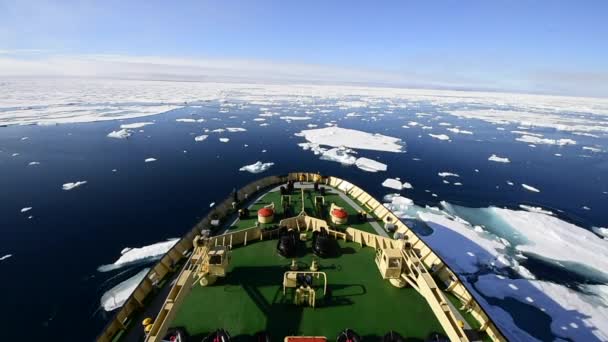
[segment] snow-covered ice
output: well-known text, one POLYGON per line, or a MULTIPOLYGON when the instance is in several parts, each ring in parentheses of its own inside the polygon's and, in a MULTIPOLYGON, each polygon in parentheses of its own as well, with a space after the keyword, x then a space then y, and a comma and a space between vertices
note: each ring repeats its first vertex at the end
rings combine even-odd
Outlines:
POLYGON ((409 214, 408 213, 410 209, 414 204, 413 200, 402 196, 399 194, 388 194, 383 197, 384 202, 384 206, 393 212, 397 216, 401 218, 408 218, 409 214))
POLYGON ((113 131, 109 133, 108 133, 107 137, 119 139, 125 139, 131 136, 131 132, 126 129, 120 129, 122 130, 113 131))
POLYGON ((382 186, 389 188, 391 188, 397 190, 408 189, 412 189, 413 187, 410 183, 406 182, 401 182, 401 180, 399 179, 387 178, 382 184, 382 186))
POLYGON ((382 186, 389 188, 391 188, 397 190, 402 190, 402 184, 400 181, 395 179, 387 178, 382 184, 382 186))
POLYGON ((535 136, 527 135, 522 136, 515 139, 516 140, 522 142, 533 144, 542 144, 562 146, 571 145, 576 145, 577 143, 576 141, 568 138, 555 139, 545 138, 540 138, 535 136))
POLYGON ((606 239, 608 239, 608 228, 600 227, 592 227, 592 231, 597 234, 606 239))
POLYGON ((522 209, 532 212, 540 213, 548 215, 554 215, 554 213, 541 207, 537 207, 523 204, 519 204, 519 207, 522 209))
POLYGON ((422 239, 433 247, 452 268, 456 273, 476 273, 482 265, 503 268, 513 265, 515 261, 506 256, 504 250, 506 246, 499 238, 491 238, 483 233, 476 232, 474 228, 462 220, 455 220, 437 213, 418 211, 418 218, 426 223, 429 227, 433 229, 433 234, 426 236, 422 236, 422 239), (453 247, 458 245, 458 249, 453 247))
MULTIPOLYGON (((562 220, 556 217, 536 212, 520 211, 491 207, 491 213, 509 225, 513 232, 524 238, 515 248, 524 253, 533 254, 538 257, 563 263, 568 262, 586 266, 608 275, 608 241, 600 238, 592 232, 588 230, 562 220)), ((576 267, 572 267, 572 271, 577 272, 576 267)))
POLYGON ((281 116, 280 119, 287 121, 301 121, 313 119, 311 117, 307 116, 281 116))
POLYGON ((333 148, 322 152, 320 159, 325 160, 338 162, 345 165, 355 165, 357 158, 348 153, 352 152, 347 149, 337 147, 339 148, 333 148))
POLYGON ((219 141, 225 143, 229 142, 231 140, 228 138, 219 138, 219 141))
POLYGON ((198 135, 200 136, 195 136, 194 140, 197 142, 201 142, 208 138, 208 135, 198 135))
POLYGON ((272 162, 264 163, 260 161, 255 162, 257 163, 246 165, 240 168, 239 171, 246 171, 255 174, 261 173, 267 170, 272 166, 275 164, 272 162))
POLYGON ((448 177, 461 177, 458 174, 450 172, 439 172, 438 175, 439 176, 443 178, 448 177))
POLYGON ((481 276, 475 283, 475 287, 486 296, 502 299, 509 297, 542 310, 546 314, 551 317, 551 332, 562 339, 569 339, 575 341, 608 341, 608 306, 598 297, 598 293, 608 288, 605 284, 589 288, 591 293, 586 294, 572 290, 565 286, 545 281, 524 279, 513 279, 490 274, 481 276))
POLYGON ((120 125, 120 128, 123 129, 135 129, 143 127, 148 125, 152 125, 155 123, 153 122, 136 122, 138 123, 124 124, 120 125))
POLYGON ((582 149, 585 150, 590 151, 595 153, 602 152, 602 149, 595 147, 583 146, 582 149))
MULTIPOLYGON (((580 132, 599 131, 608 131, 608 127, 597 123, 593 115, 589 115, 590 112, 600 116, 606 114, 605 101, 598 101, 596 109, 590 100, 589 105, 584 105, 584 98, 569 98, 563 97, 552 101, 549 96, 541 96, 523 95, 522 97, 516 96, 510 99, 499 99, 500 96, 492 96, 494 101, 504 102, 510 102, 511 106, 517 108, 512 110, 493 109, 468 109, 447 111, 448 113, 462 118, 483 120, 495 124, 519 124, 526 127, 552 128, 561 131, 576 131, 580 132), (534 97, 538 102, 534 103, 534 97)), ((483 100, 491 107, 491 98, 483 100)))
POLYGON ((521 184, 522 187, 527 190, 531 192, 535 192, 537 193, 541 191, 537 188, 526 184, 521 184))
POLYGON ((493 154, 487 159, 490 161, 492 161, 500 163, 510 163, 510 162, 509 158, 505 157, 500 157, 495 154, 493 154))
POLYGON ((325 128, 305 130, 301 131, 299 135, 304 137, 308 142, 319 145, 323 145, 333 147, 340 147, 342 146, 354 149, 373 150, 391 152, 401 152, 403 143, 401 139, 379 134, 373 134, 357 130, 342 128, 335 126, 325 128))
POLYGON ((146 163, 154 162, 158 160, 155 158, 147 158, 143 161, 146 163))
POLYGON ((23 213, 30 211, 32 208, 33 207, 25 207, 21 209, 20 212, 23 213))
POLYGON ((129 265, 156 260, 163 256, 167 252, 180 240, 178 239, 172 239, 165 241, 142 247, 136 248, 127 248, 122 250, 121 255, 114 263, 98 267, 98 271, 105 272, 117 269, 129 265))
POLYGON ((87 183, 87 181, 77 181, 75 182, 71 182, 65 183, 62 185, 62 189, 67 191, 83 185, 87 183))
POLYGON ((429 133, 428 135, 432 137, 433 138, 440 140, 447 141, 445 140, 450 140, 450 137, 444 134, 433 134, 429 133))
POLYGON ((225 129, 229 132, 243 132, 247 131, 247 129, 239 127, 228 127, 225 129))
POLYGON ((128 279, 118 284, 107 291, 103 294, 100 301, 101 305, 105 311, 109 312, 114 310, 123 306, 126 301, 135 290, 150 270, 149 268, 144 268, 139 272, 128 279))
POLYGON ((453 133, 460 134, 472 135, 474 133, 471 131, 465 130, 457 128, 447 128, 447 130, 453 133))
POLYGON ((355 164, 359 169, 370 172, 386 171, 387 169, 387 165, 368 158, 361 157, 356 160, 355 164))
POLYGON ((41 165, 40 164, 40 162, 36 161, 31 161, 33 162, 29 162, 28 165, 29 166, 41 165))

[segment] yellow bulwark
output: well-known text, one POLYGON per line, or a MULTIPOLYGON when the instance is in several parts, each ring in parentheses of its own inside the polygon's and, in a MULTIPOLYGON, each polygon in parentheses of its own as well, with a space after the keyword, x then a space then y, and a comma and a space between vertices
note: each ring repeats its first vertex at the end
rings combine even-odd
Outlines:
MULTIPOLYGON (((400 276, 426 298, 451 341, 464 341, 468 340, 450 308, 444 295, 437 286, 434 279, 438 279, 447 286, 446 291, 454 295, 480 326, 478 330, 486 333, 492 341, 506 341, 504 336, 454 273, 433 250, 391 212, 372 196, 350 182, 334 177, 325 177, 312 173, 291 173, 285 176, 273 176, 264 178, 249 184, 238 191, 239 198, 246 198, 260 190, 279 185, 291 180, 306 182, 319 182, 340 190, 358 202, 367 210, 380 220, 390 218, 407 243, 404 249, 403 241, 395 240, 348 227, 344 232, 329 230, 326 221, 303 215, 282 220, 280 224, 301 231, 327 229, 330 235, 336 238, 350 241, 379 250, 386 249, 400 249, 402 254, 403 272, 400 276)), ((202 228, 208 226, 212 218, 226 218, 232 211, 232 196, 218 205, 188 233, 154 266, 98 337, 98 342, 110 342, 124 328, 142 306, 145 299, 153 290, 154 284, 168 277, 175 264, 186 257, 187 253, 192 252, 179 274, 152 326, 146 341, 160 341, 166 332, 175 314, 176 310, 188 293, 194 283, 197 264, 207 256, 208 248, 194 248, 193 242, 196 235, 200 233, 202 228)), ((247 241, 267 239, 277 235, 279 231, 265 230, 254 227, 210 238, 208 246, 228 246, 247 245, 247 241)))

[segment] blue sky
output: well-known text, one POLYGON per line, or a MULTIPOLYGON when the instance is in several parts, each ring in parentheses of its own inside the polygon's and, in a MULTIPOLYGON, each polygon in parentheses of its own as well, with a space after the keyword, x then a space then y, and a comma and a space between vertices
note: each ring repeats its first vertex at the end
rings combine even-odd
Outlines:
MULTIPOLYGON (((368 1, 212 1, 54 1, 0 0, 0 73, 45 74, 44 63, 59 67, 62 57, 68 61, 85 58, 88 63, 99 63, 97 56, 108 55, 125 57, 129 62, 134 57, 152 57, 166 65, 186 59, 189 65, 197 65, 192 75, 205 74, 201 65, 220 64, 225 69, 224 61, 233 61, 246 75, 247 63, 258 66, 252 78, 273 73, 273 65, 277 65, 276 77, 283 78, 284 70, 303 68, 286 78, 291 80, 319 73, 310 79, 332 82, 326 70, 338 70, 335 82, 347 82, 394 85, 482 89, 598 96, 608 96, 608 25, 605 20, 608 13, 608 1, 368 1), (39 63, 28 70, 27 62, 39 63)), ((125 71, 124 62, 118 70, 125 71)))

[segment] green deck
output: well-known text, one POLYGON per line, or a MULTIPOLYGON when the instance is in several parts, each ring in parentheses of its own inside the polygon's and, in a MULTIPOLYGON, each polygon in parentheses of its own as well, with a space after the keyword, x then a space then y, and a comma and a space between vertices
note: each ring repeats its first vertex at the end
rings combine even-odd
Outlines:
MULTIPOLYGON (((335 193, 326 193, 325 197, 325 207, 323 213, 318 213, 314 205, 314 197, 319 194, 310 189, 306 189, 304 201, 306 213, 311 216, 324 219, 330 222, 329 209, 332 203, 344 208, 349 213, 349 218, 347 224, 337 226, 338 229, 342 228, 351 227, 372 233, 377 234, 376 230, 372 226, 369 222, 378 222, 382 228, 383 222, 372 219, 367 222, 359 222, 356 218, 357 211, 350 205, 339 195, 335 193)), ((279 190, 269 192, 256 201, 250 208, 250 218, 239 220, 228 229, 231 230, 239 230, 254 227, 257 220, 257 210, 274 202, 276 215, 273 223, 268 225, 276 225, 284 217, 281 205, 281 196, 279 190)), ((300 212, 302 205, 301 193, 299 189, 295 189, 291 195, 292 209, 293 211, 291 216, 295 216, 300 212)))
MULTIPOLYGON (((351 328, 366 337, 380 337, 392 329, 409 338, 425 338, 432 332, 443 332, 442 328, 423 297, 411 288, 397 289, 381 278, 374 261, 374 250, 351 242, 338 241, 341 251, 339 257, 319 260, 320 270, 327 273, 330 295, 323 297, 322 289, 317 289, 317 308, 300 307, 293 304, 293 289, 288 289, 285 297, 282 292, 282 276, 288 269, 290 261, 278 255, 276 251, 277 240, 257 241, 245 247, 238 247, 233 250, 231 267, 226 278, 220 278, 215 285, 206 288, 196 284, 178 311, 172 326, 186 328, 189 333, 201 337, 218 328, 227 329, 233 337, 252 335, 261 330, 270 331, 275 340, 280 341, 286 335, 321 335, 333 340, 342 329, 351 328)), ((306 252, 301 245, 302 254, 298 261, 306 270, 312 259, 311 242, 306 241, 306 252)))

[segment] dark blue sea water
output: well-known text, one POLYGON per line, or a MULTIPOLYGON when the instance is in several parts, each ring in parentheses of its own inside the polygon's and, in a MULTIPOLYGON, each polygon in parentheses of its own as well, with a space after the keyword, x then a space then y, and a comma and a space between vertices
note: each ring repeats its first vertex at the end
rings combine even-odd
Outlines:
MULTIPOLYGON (((207 213, 211 202, 219 202, 234 189, 265 175, 302 171, 313 171, 348 179, 379 198, 392 191, 380 185, 386 177, 398 177, 411 183, 415 189, 401 191, 418 204, 435 206, 441 200, 468 207, 504 206, 515 207, 523 203, 552 208, 562 218, 586 228, 607 225, 608 158, 606 153, 584 153, 579 146, 588 140, 591 145, 606 140, 577 136, 578 145, 562 147, 539 145, 535 148, 514 140, 515 124, 498 132, 495 125, 475 120, 465 121, 424 108, 404 109, 369 120, 364 117, 344 118, 346 110, 335 109, 332 113, 314 116, 312 120, 287 123, 277 117, 267 118, 268 127, 251 120, 261 111, 255 106, 219 114, 217 104, 209 103, 199 108, 189 107, 150 117, 130 120, 48 126, 0 126, 0 256, 10 253, 14 256, 0 262, 1 325, 6 339, 12 335, 28 341, 41 339, 56 340, 69 335, 83 341, 93 339, 110 317, 99 309, 99 300, 104 291, 137 270, 130 269, 107 273, 97 273, 97 266, 114 262, 123 248, 142 246, 182 235, 207 213), (339 126, 402 138, 407 145, 405 154, 360 150, 358 155, 378 160, 388 165, 388 172, 371 173, 320 159, 309 151, 303 151, 297 144, 305 140, 294 135, 311 123, 322 125, 335 119, 339 126), (419 127, 402 128, 410 119, 434 126, 433 133, 442 131, 437 122, 451 122, 473 131, 473 135, 450 134, 452 142, 435 140, 419 127), (153 125, 134 130, 133 136, 125 140, 105 137, 122 123, 154 121, 153 125), (204 142, 195 142, 193 136, 203 134, 203 129, 242 127, 248 132, 212 134, 204 142), (276 163, 271 169, 259 175, 240 172, 239 167, 259 161, 276 163), (445 185, 437 174, 443 170, 458 173, 463 186, 445 185), (87 184, 70 191, 61 190, 62 184, 86 179, 87 184), (488 162, 488 157, 494 153, 512 159, 508 164, 488 162), (179 123, 175 118, 206 118, 202 123, 179 123), (519 183, 529 184, 540 189, 540 193, 525 191, 519 183), (435 116, 418 118, 414 114, 423 109, 435 116), (219 136, 231 138, 228 143, 219 142, 219 136), (30 212, 20 213, 22 207, 34 207, 30 212), (143 163, 149 157, 157 158, 155 163, 143 163), (30 161, 38 161, 41 165, 27 166, 30 161), (516 186, 507 186, 506 180, 514 182, 516 186)), ((561 136, 560 132, 537 130, 547 137, 561 136)), ((545 328, 536 336, 547 337, 545 323, 545 328)), ((548 266, 538 265, 539 274, 548 266)))

